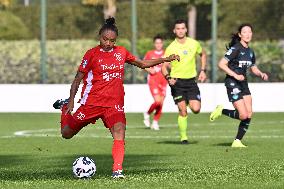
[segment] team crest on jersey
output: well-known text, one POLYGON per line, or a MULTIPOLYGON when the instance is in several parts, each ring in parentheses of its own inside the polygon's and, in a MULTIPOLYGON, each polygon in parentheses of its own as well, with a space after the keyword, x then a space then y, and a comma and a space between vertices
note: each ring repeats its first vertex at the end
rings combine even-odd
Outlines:
POLYGON ((82 65, 84 69, 88 63, 88 61, 87 60, 83 60, 83 64, 82 65))
POLYGON ((116 59, 116 60, 121 61, 122 61, 122 54, 120 53, 114 53, 114 55, 116 59))
POLYGON ((187 49, 186 51, 185 49, 183 52, 184 55, 187 55, 188 53, 187 49))
POLYGON ((253 53, 251 51, 250 53, 250 57, 252 58, 253 57, 253 53))
POLYGON ((82 120, 85 118, 85 113, 84 115, 81 111, 77 116, 77 119, 82 120))

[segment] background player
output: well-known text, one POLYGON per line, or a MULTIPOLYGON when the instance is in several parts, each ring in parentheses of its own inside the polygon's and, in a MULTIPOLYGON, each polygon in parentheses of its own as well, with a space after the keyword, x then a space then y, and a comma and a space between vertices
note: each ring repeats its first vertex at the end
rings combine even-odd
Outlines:
POLYGON ((233 103, 235 110, 223 109, 222 105, 217 106, 217 108, 212 112, 210 116, 210 120, 213 121, 217 118, 223 114, 232 118, 240 120, 238 131, 235 139, 232 144, 232 147, 246 147, 241 141, 247 130, 249 126, 251 120, 252 114, 252 99, 250 91, 248 86, 246 73, 249 68, 255 75, 260 77, 264 80, 268 80, 267 74, 260 71, 257 67, 255 63, 255 56, 254 52, 248 45, 252 38, 252 26, 249 24, 243 24, 238 27, 238 32, 232 35, 232 38, 224 58, 221 59, 218 65, 220 69, 226 73, 225 84, 227 91, 229 101, 233 103))
MULTIPOLYGON (((153 67, 144 69, 148 72, 148 76, 147 79, 150 90, 151 93, 154 99, 154 101, 149 108, 147 112, 144 113, 144 123, 146 127, 150 127, 150 114, 154 112, 155 111, 152 124, 151 125, 151 129, 158 130, 159 130, 159 126, 158 122, 161 116, 162 112, 163 103, 166 95, 167 81, 161 72, 162 63, 153 67)), ((153 38, 154 49, 147 52, 144 58, 144 60, 161 58, 164 56, 163 43, 163 38, 158 35, 153 38)))
POLYGON ((122 46, 115 46, 116 39, 118 35, 118 30, 115 24, 115 18, 109 18, 102 27, 99 32, 100 45, 97 46, 87 51, 84 56, 75 78, 71 86, 69 99, 63 100, 58 100, 53 104, 54 108, 62 110, 61 119, 61 133, 63 138, 70 139, 79 132, 82 128, 90 123, 95 123, 97 119, 101 118, 104 124, 111 132, 113 139, 113 143, 112 154, 114 163, 113 164, 113 178, 123 178, 122 167, 124 157, 125 133, 125 128, 126 122, 124 110, 124 89, 123 85, 124 73, 124 66, 125 62, 129 63, 140 68, 152 67, 165 61, 171 61, 179 58, 177 55, 171 55, 170 57, 150 60, 138 60, 122 46), (80 84, 81 80, 83 80, 83 85, 80 103, 81 105, 72 116, 71 113, 74 107, 74 99, 80 84))
POLYGON ((206 79, 206 53, 202 48, 199 42, 193 39, 186 36, 187 31, 186 22, 185 20, 176 20, 173 31, 176 37, 174 41, 168 46, 165 52, 165 57, 172 53, 174 53, 180 56, 180 64, 176 61, 171 62, 170 66, 171 68, 170 73, 168 69, 169 63, 163 64, 162 70, 163 74, 168 81, 175 104, 177 104, 179 110, 178 123, 180 134, 182 144, 188 144, 187 129, 187 106, 189 106, 192 112, 196 114, 200 112, 201 104, 201 98, 199 89, 197 84, 195 80, 197 75, 196 66, 196 55, 199 55, 201 58, 201 69, 197 79, 203 83, 206 79))

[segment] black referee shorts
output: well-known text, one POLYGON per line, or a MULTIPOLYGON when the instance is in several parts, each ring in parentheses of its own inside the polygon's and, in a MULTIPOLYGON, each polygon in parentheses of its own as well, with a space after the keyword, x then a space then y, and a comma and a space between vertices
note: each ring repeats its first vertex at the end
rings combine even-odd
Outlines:
POLYGON ((198 86, 195 80, 195 78, 185 79, 181 79, 177 78, 176 81, 175 85, 170 86, 171 88, 171 93, 173 97, 175 104, 182 101, 186 101, 187 105, 190 100, 196 100, 201 101, 200 91, 198 86))

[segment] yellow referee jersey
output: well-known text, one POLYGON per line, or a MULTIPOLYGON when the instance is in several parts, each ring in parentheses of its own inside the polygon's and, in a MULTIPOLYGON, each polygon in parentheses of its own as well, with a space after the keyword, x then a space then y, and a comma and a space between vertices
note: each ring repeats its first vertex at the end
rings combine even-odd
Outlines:
POLYGON ((167 47, 165 52, 165 56, 168 56, 172 54, 175 54, 180 56, 180 62, 176 61, 176 60, 171 62, 171 69, 170 76, 174 78, 181 78, 185 79, 192 78, 196 77, 197 74, 196 69, 196 55, 201 53, 202 52, 202 48, 199 42, 191 38, 187 38, 185 43, 183 44, 179 43, 176 39, 167 47))

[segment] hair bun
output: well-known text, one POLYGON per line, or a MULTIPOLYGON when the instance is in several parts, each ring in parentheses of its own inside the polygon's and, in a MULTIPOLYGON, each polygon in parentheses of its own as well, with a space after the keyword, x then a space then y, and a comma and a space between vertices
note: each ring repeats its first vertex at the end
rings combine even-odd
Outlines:
POLYGON ((105 21, 107 25, 115 25, 115 18, 113 17, 109 17, 111 18, 106 19, 106 21, 105 21))

